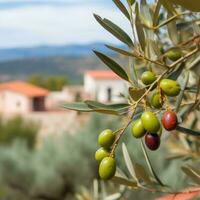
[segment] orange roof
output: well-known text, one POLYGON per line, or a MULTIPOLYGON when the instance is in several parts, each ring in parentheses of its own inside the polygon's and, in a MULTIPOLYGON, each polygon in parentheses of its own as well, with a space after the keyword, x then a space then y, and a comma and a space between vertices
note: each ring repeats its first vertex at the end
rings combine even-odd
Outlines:
POLYGON ((116 74, 112 71, 106 70, 88 70, 90 71, 86 71, 86 74, 96 79, 113 79, 120 80, 121 78, 116 74))
POLYGON ((42 88, 22 81, 13 81, 9 82, 0 84, 0 91, 4 90, 8 90, 23 94, 24 95, 29 97, 46 96, 48 95, 48 90, 42 88))

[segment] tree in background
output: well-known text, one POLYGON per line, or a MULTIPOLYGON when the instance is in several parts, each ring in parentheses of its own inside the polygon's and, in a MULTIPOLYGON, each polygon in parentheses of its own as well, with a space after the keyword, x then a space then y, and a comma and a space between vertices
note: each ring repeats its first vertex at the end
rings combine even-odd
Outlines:
POLYGON ((67 78, 64 76, 51 76, 45 77, 41 75, 37 74, 33 74, 35 75, 30 76, 27 81, 32 84, 38 86, 45 88, 52 91, 58 91, 62 90, 63 87, 69 83, 67 78))
MULTIPOLYGON (((125 57, 127 61, 127 66, 122 66, 110 57, 101 52, 95 50, 94 52, 102 62, 120 77, 126 81, 129 87, 124 94, 124 103, 107 105, 100 102, 89 100, 83 102, 69 103, 65 104, 63 108, 85 112, 97 112, 109 115, 121 116, 124 125, 119 128, 111 129, 108 127, 99 135, 98 142, 100 147, 96 152, 95 157, 99 164, 99 176, 103 179, 112 181, 132 189, 138 189, 153 193, 169 193, 170 196, 159 199, 183 199, 181 200, 191 199, 200 195, 200 181, 199 160, 200 156, 199 139, 200 135, 199 126, 199 119, 200 101, 199 97, 200 87, 200 78, 199 74, 200 58, 200 22, 199 13, 194 13, 200 11, 200 2, 195 0, 156 0, 147 2, 146 0, 127 0, 125 4, 118 0, 112 0, 130 23, 131 37, 124 30, 110 20, 99 16, 95 14, 94 16, 98 23, 119 40, 126 45, 126 48, 120 48, 110 45, 105 45, 110 49, 125 57), (132 137, 139 142, 140 146, 135 146, 135 148, 139 148, 142 153, 146 163, 136 161, 137 157, 132 162, 129 151, 125 144, 121 144, 125 163, 127 167, 126 173, 119 169, 119 164, 117 148, 124 137, 126 130, 131 126, 132 137), (170 160, 181 159, 182 161, 179 166, 179 170, 182 175, 176 184, 169 184, 169 180, 163 178, 163 173, 159 174, 157 170, 160 160, 158 159, 165 156, 170 160), (161 154, 164 152, 158 151, 164 146, 168 149, 168 154, 161 154), (156 155, 157 160, 152 160, 150 155, 156 155), (184 181, 185 175, 192 182, 184 181), (182 188, 178 187, 179 182, 183 183, 182 188), (154 152, 160 153, 160 157, 154 152), (149 168, 148 172, 145 167, 149 168)), ((171 165, 174 172, 177 170, 170 161, 167 165, 171 165)), ((174 181, 179 174, 174 173, 174 181)))

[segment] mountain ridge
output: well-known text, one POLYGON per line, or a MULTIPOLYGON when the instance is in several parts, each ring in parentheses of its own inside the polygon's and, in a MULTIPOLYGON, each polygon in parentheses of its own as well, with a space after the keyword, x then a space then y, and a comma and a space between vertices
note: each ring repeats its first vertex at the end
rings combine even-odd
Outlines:
POLYGON ((51 45, 53 46, 44 45, 33 47, 12 48, 8 48, 0 49, 0 62, 20 59, 33 58, 43 58, 47 57, 64 56, 73 56, 78 57, 83 56, 92 55, 92 50, 95 49, 102 51, 106 53, 113 54, 113 52, 105 47, 104 43, 100 42, 94 42, 96 43, 82 44, 61 45, 51 45))

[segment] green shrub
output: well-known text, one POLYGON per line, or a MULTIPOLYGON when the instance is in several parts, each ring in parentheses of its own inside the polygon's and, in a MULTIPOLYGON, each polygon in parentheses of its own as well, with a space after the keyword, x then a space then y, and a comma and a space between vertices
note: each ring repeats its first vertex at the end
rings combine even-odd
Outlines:
POLYGON ((36 123, 30 120, 25 120, 21 117, 20 116, 16 116, 8 119, 2 119, 4 118, 0 117, 0 144, 3 145, 7 145, 11 144, 14 140, 19 139, 25 140, 28 146, 28 147, 33 148, 35 144, 37 135, 39 128, 39 124, 36 123))

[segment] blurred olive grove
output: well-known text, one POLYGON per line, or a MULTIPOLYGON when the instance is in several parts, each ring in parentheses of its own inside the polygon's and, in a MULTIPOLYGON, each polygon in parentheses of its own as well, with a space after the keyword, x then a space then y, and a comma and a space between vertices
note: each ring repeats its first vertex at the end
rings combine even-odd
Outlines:
MULTIPOLYGON (((87 124, 80 128, 76 135, 71 136, 66 133, 61 138, 48 138, 43 145, 36 146, 37 125, 29 121, 24 121, 18 117, 8 121, 2 130, 0 140, 1 144, 0 149, 0 199, 22 200, 37 199, 74 200, 83 187, 87 189, 91 196, 91 200, 93 199, 93 180, 97 178, 98 165, 94 158, 94 153, 98 146, 96 141, 99 133, 105 127, 116 128, 116 126, 120 126, 121 122, 119 118, 107 117, 103 118, 97 114, 93 114, 87 124), (15 137, 11 140, 12 132, 15 137), (6 136, 8 139, 6 142, 6 136)), ((187 180, 180 170, 181 161, 172 162, 165 159, 168 154, 163 144, 159 153, 150 153, 153 165, 162 179, 166 183, 174 186, 174 188, 179 188, 187 184, 187 180)), ((131 134, 127 133, 124 139, 131 155, 138 163, 145 164, 145 160, 139 142, 131 138, 131 134)), ((122 199, 152 199, 159 194, 153 194, 142 191, 133 191, 126 190, 122 199)), ((118 192, 118 186, 111 183, 104 183, 106 186, 105 196, 118 192)), ((125 169, 122 153, 119 147, 117 157, 120 169, 125 169)), ((99 192, 102 193, 102 187, 99 187, 99 192)), ((105 199, 101 197, 100 199, 105 199)))

